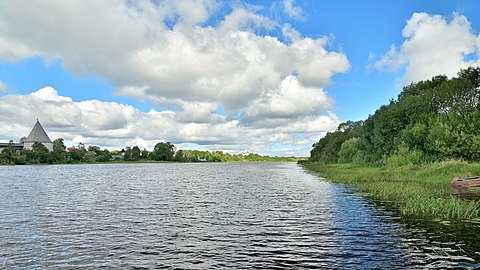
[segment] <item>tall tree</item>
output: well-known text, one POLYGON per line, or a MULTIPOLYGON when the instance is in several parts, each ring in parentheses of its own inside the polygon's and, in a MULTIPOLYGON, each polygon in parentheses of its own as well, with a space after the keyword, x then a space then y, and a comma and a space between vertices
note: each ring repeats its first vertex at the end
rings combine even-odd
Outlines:
POLYGON ((131 157, 133 161, 137 161, 140 160, 141 156, 141 151, 139 147, 138 146, 134 146, 131 151, 132 152, 131 157))
POLYGON ((141 152, 141 158, 144 159, 148 159, 149 157, 150 152, 146 149, 144 148, 141 152))
POLYGON ((126 147, 125 149, 124 156, 124 160, 129 161, 133 161, 132 152, 132 151, 131 147, 126 147))
POLYGON ((161 161, 172 161, 175 153, 175 146, 169 142, 163 143, 165 142, 160 142, 156 144, 152 153, 153 154, 152 156, 154 160, 161 161))
POLYGON ((53 141, 53 158, 55 163, 64 163, 66 159, 66 145, 65 147, 63 138, 58 138, 53 141))

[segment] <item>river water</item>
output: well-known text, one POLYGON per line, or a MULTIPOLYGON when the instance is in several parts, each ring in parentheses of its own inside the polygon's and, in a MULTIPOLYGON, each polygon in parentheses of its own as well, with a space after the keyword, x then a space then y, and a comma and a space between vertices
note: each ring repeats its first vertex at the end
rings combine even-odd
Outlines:
POLYGON ((479 267, 480 226, 473 224, 460 232, 450 224, 440 223, 433 226, 405 222, 386 210, 379 209, 344 186, 330 183, 306 172, 295 163, 170 163, 162 164, 55 165, 49 166, 0 166, 0 269, 116 268, 139 269, 216 269, 220 268, 243 269, 349 269, 448 268, 479 267))

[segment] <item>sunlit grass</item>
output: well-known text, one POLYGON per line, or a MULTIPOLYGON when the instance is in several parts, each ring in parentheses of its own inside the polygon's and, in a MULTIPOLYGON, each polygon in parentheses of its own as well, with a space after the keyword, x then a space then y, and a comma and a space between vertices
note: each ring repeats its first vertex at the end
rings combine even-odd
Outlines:
POLYGON ((426 218, 450 220, 460 220, 480 218, 480 200, 468 200, 457 197, 451 194, 451 181, 453 177, 480 175, 480 164, 472 164, 456 161, 445 162, 425 165, 393 167, 371 167, 348 164, 326 165, 315 163, 309 163, 303 164, 306 168, 320 173, 324 177, 334 182, 347 183, 375 200, 379 201, 397 211, 403 216, 417 218, 426 218))

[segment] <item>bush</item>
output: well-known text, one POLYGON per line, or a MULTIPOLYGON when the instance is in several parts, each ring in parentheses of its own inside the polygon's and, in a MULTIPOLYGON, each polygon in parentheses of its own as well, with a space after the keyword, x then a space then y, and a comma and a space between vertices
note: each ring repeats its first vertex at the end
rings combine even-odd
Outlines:
POLYGON ((410 150, 406 147, 404 146, 400 146, 395 152, 393 155, 388 158, 387 159, 387 165, 392 167, 410 165, 419 165, 425 163, 429 161, 425 154, 420 150, 410 150))
POLYGON ((351 138, 342 143, 340 147, 340 151, 338 153, 338 163, 348 163, 352 162, 355 158, 359 160, 358 138, 351 138))

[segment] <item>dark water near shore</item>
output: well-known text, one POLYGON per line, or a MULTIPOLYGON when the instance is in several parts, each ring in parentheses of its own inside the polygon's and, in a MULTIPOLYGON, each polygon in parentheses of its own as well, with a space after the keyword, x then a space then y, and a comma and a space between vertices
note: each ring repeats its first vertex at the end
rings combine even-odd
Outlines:
POLYGON ((388 212, 375 207, 343 186, 329 183, 307 173, 294 163, 200 163, 196 164, 132 164, 33 166, 0 166, 0 269, 113 268, 142 269, 210 269, 221 268, 244 269, 350 269, 447 268, 480 267, 480 229, 478 224, 461 224, 405 222, 388 212))

